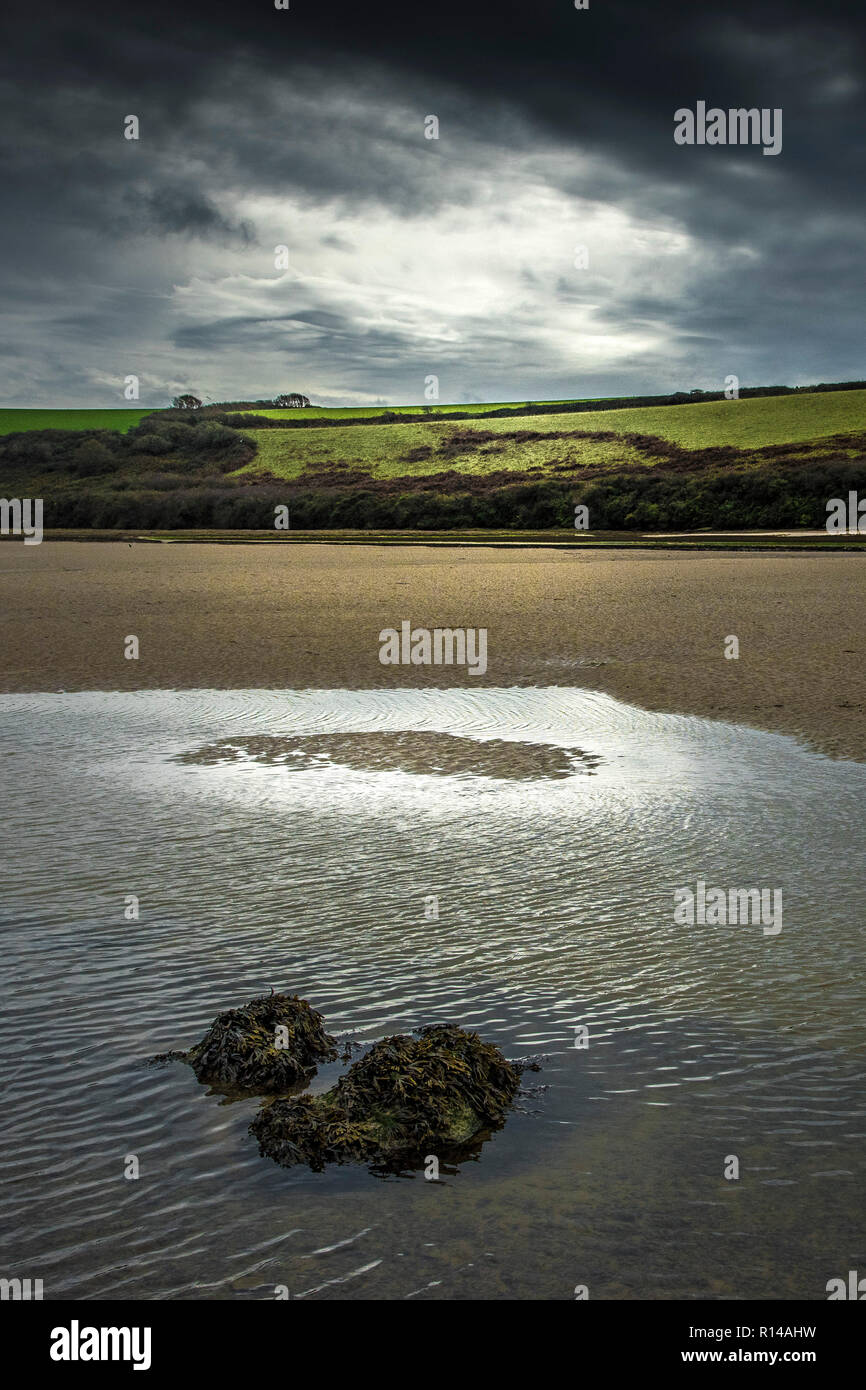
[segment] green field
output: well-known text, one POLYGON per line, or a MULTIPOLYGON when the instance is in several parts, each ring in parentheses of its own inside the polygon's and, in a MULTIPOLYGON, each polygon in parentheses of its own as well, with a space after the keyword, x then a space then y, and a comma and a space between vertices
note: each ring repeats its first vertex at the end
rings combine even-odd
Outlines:
MULTIPOLYGON (((577 466, 640 462, 640 456, 622 440, 567 443, 545 429, 546 438, 518 442, 505 437, 500 442, 483 440, 459 454, 441 453, 455 431, 453 424, 397 424, 385 425, 285 430, 271 429, 243 431, 258 444, 258 457, 241 471, 254 473, 263 471, 288 479, 335 468, 360 468, 376 477, 419 476, 448 469, 459 473, 485 475, 501 470, 520 471, 549 467, 556 462, 572 458, 577 466), (431 448, 436 452, 423 460, 409 456, 420 448, 431 448)), ((538 420, 546 423, 563 417, 544 416, 486 422, 460 421, 460 431, 492 430, 495 425, 506 427, 495 432, 506 437, 508 431, 538 429, 538 420)), ((568 416, 569 428, 574 428, 575 416, 568 416)))
POLYGON ((585 432, 653 436, 693 451, 729 446, 743 450, 814 441, 819 454, 822 439, 866 431, 866 390, 851 390, 636 408, 448 422, 436 420, 386 424, 244 431, 258 444, 258 457, 241 472, 267 472, 285 479, 298 479, 302 474, 358 467, 378 478, 423 475, 446 470, 482 475, 500 471, 549 470, 552 465, 571 464, 574 468, 653 463, 652 450, 639 452, 624 438, 590 440, 579 437, 585 432), (464 438, 463 447, 454 448, 455 432, 464 438), (520 438, 525 431, 539 435, 536 439, 520 438), (472 434, 481 434, 478 445, 473 447, 472 434), (411 457, 429 449, 425 457, 411 457))
MULTIPOLYGON (((762 397, 584 413, 580 417, 580 428, 654 434, 689 449, 702 449, 728 445, 742 449, 822 439, 837 434, 866 430, 866 390, 847 391, 762 397)), ((563 423, 575 417, 555 415, 542 418, 563 423)), ((505 421, 490 422, 490 428, 505 421)))
POLYGON ((144 417, 152 413, 152 408, 68 409, 0 409, 0 435, 32 430, 60 429, 67 430, 113 429, 125 432, 136 424, 144 417))

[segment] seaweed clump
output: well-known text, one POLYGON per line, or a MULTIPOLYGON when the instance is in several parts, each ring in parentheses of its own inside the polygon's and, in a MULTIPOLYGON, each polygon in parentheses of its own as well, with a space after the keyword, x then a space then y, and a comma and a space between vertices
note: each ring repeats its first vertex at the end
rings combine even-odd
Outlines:
POLYGON ((319 1062, 334 1060, 337 1055, 335 1039, 325 1031, 323 1017, 298 995, 275 994, 254 999, 245 1006, 228 1010, 218 1015, 201 1041, 183 1055, 200 1081, 260 1092, 282 1092, 294 1086, 307 1083, 319 1062))
POLYGON ((520 1085, 521 1067, 508 1061, 496 1047, 478 1036, 453 1025, 431 1025, 415 1031, 417 1036, 395 1035, 380 1040, 324 1094, 282 1098, 262 1108, 250 1127, 262 1154, 287 1167, 303 1163, 320 1172, 328 1162, 365 1162, 393 1168, 422 1159, 430 1150, 455 1156, 482 1132, 501 1127, 520 1085))

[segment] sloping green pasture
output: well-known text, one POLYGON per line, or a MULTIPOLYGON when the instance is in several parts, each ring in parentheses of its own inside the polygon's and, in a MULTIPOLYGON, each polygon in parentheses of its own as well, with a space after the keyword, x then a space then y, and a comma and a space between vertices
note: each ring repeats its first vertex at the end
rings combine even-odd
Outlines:
POLYGON ((815 441, 815 457, 829 450, 822 440, 866 430, 866 390, 852 390, 676 405, 448 422, 436 420, 386 424, 244 431, 258 444, 257 458, 242 471, 265 472, 288 479, 335 470, 360 469, 377 477, 418 476, 445 471, 482 475, 501 471, 555 470, 654 462, 652 448, 637 451, 627 435, 653 436, 689 450, 701 451, 727 446, 745 450, 815 441), (581 437, 596 432, 615 437, 600 440, 581 437))

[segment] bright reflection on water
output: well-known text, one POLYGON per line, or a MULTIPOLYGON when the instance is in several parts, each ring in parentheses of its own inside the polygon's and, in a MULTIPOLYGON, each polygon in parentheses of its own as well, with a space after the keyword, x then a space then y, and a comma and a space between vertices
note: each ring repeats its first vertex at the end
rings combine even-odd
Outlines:
POLYGON ((863 837, 866 767, 817 757, 785 738, 700 720, 641 712, 599 694, 558 689, 154 693, 0 696, 3 783, 4 1172, 2 1274, 43 1278, 46 1297, 269 1298, 280 1283, 296 1298, 570 1298, 579 1283, 595 1298, 825 1297, 825 1281, 863 1262, 863 837), (257 1102, 220 1103, 185 1067, 147 1068, 149 1054, 192 1043, 217 1012, 271 987, 301 993, 325 1014, 329 1029, 370 1039, 427 1022, 454 1021, 478 1030, 512 1056, 545 1051, 547 1091, 444 1182, 373 1177, 362 1167, 286 1171, 261 1158, 246 1131, 257 1102), (673 923, 673 890, 701 879, 718 886, 781 888, 785 903, 782 935, 767 938, 757 926, 683 928, 673 923), (201 753, 224 739, 242 751, 226 758, 201 753), (726 1155, 740 1157, 740 1181, 723 1180, 726 1155), (140 898, 140 921, 124 921, 125 895, 140 898), (140 1158, 139 1181, 122 1177, 126 1154, 140 1158), (424 920, 424 899, 438 894, 439 921, 424 920), (589 1050, 572 1046, 579 1024, 589 1026, 589 1050), (496 741, 475 759, 470 740, 496 741), (303 748, 293 766, 273 754, 303 748))

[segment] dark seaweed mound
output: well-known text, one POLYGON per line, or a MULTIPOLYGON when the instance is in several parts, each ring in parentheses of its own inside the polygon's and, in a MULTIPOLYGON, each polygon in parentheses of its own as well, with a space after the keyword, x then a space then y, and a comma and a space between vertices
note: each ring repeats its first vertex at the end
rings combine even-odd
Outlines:
POLYGON ((246 1005, 219 1014, 202 1040, 184 1055, 200 1081, 231 1086, 256 1092, 281 1092, 308 1081, 317 1063, 334 1059, 337 1054, 335 1040, 325 1031, 323 1017, 298 995, 273 994, 252 1000, 246 1005))
POLYGON ((495 1046, 454 1025, 432 1025, 416 1031, 416 1036, 396 1035, 381 1040, 323 1095, 284 1098, 264 1107, 250 1126, 262 1153, 286 1167, 304 1163, 319 1171, 329 1162, 358 1161, 389 1165, 421 1160, 428 1151, 453 1154, 481 1131, 501 1127, 520 1084, 521 1068, 509 1062, 495 1046))

